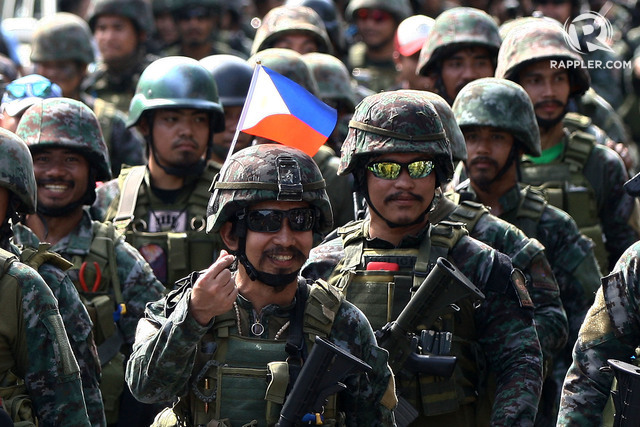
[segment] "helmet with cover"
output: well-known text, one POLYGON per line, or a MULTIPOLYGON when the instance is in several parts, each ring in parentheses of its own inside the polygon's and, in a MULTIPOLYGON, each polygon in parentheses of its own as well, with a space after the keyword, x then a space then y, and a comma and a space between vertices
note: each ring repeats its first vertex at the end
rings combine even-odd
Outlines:
MULTIPOLYGON (((5 188, 11 193, 11 199, 17 201, 15 212, 27 214, 36 212, 37 194, 37 189, 33 169, 32 156, 25 142, 19 137, 10 131, 0 128, 0 186, 5 188)), ((13 212, 6 212, 6 218, 11 217, 13 212)))
POLYGON ((211 132, 222 132, 225 126, 223 110, 218 98, 218 90, 214 79, 210 72, 196 60, 192 58, 179 56, 171 56, 159 59, 150 64, 142 73, 137 85, 135 94, 131 101, 127 123, 128 127, 136 125, 145 112, 161 109, 196 109, 210 112, 211 132))
POLYGON ((346 45, 346 41, 343 29, 344 23, 341 16, 338 12, 336 3, 332 0, 285 0, 285 6, 305 6, 311 8, 319 15, 323 22, 327 33, 335 48, 341 51, 345 49, 346 45))
POLYGON ((353 112, 356 104, 356 96, 354 88, 351 81, 351 76, 344 63, 334 56, 328 54, 315 52, 302 55, 302 58, 309 68, 317 84, 319 97, 326 103, 339 104, 345 108, 348 112, 353 112))
POLYGON ((303 6, 280 6, 270 10, 265 16, 255 35, 251 50, 252 55, 262 50, 272 47, 280 37, 292 33, 302 33, 307 34, 313 38, 316 42, 318 47, 318 51, 327 53, 332 52, 332 46, 324 24, 321 18, 313 9, 303 6))
POLYGON ((87 20, 92 31, 95 31, 96 20, 102 15, 111 15, 124 16, 132 21, 138 32, 143 32, 150 34, 154 29, 154 22, 152 6, 149 0, 98 0, 93 3, 92 9, 89 13, 87 20))
POLYGON ((214 77, 219 93, 219 99, 223 106, 243 106, 249 89, 253 74, 253 68, 243 59, 233 55, 223 54, 217 54, 205 57, 199 61, 214 77))
POLYGON ((436 18, 434 23, 421 50, 417 68, 417 72, 422 75, 428 75, 438 70, 442 61, 455 52, 464 47, 473 46, 478 46, 486 48, 495 60, 501 45, 501 40, 498 26, 491 16, 482 10, 466 7, 455 7, 444 12, 436 18))
POLYGON ((559 23, 545 19, 529 19, 508 32, 499 51, 498 60, 495 76, 499 78, 503 78, 518 82, 520 71, 526 66, 538 61, 547 60, 559 60, 566 61, 567 69, 570 75, 571 95, 576 96, 583 94, 590 87, 590 78, 586 69, 581 66, 582 58, 567 45, 564 36, 564 30, 559 23))
POLYGON ((439 95, 432 92, 425 91, 424 93, 427 100, 433 104, 442 122, 446 136, 450 143, 453 161, 463 161, 467 159, 467 154, 466 143, 464 137, 456 119, 453 110, 446 100, 439 95))
POLYGON ((224 223, 235 220, 238 214, 252 205, 264 201, 305 201, 316 208, 314 231, 323 233, 331 230, 333 223, 332 211, 325 188, 326 184, 320 171, 314 160, 303 152, 294 148, 278 144, 261 144, 245 148, 233 154, 225 164, 212 185, 213 194, 209 202, 207 217, 207 232, 218 232, 224 223))
POLYGON ((493 78, 482 78, 469 83, 463 88, 457 96, 453 106, 455 117, 461 129, 468 127, 483 126, 496 128, 511 134, 516 142, 520 144, 526 154, 534 156, 540 156, 541 150, 539 130, 533 106, 527 93, 521 86, 509 80, 493 78))
POLYGON ((92 43, 92 35, 87 23, 77 15, 65 12, 55 14, 41 18, 37 23, 33 33, 30 58, 32 62, 72 60, 80 63, 87 64, 93 63, 95 58, 92 43))
POLYGON ((303 59, 301 54, 291 49, 277 48, 270 48, 259 52, 248 59, 249 66, 254 67, 258 61, 264 66, 271 69, 295 82, 314 95, 318 95, 318 86, 309 68, 303 59))

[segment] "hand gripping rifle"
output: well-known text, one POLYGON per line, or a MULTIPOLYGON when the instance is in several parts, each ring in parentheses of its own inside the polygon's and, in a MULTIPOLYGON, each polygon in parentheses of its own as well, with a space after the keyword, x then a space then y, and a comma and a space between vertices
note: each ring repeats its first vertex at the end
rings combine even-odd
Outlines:
POLYGON ((372 369, 368 364, 327 340, 316 336, 314 345, 298 376, 292 389, 288 395, 281 411, 279 420, 275 427, 285 427, 297 425, 310 415, 314 418, 323 412, 323 408, 329 396, 347 388, 341 381, 349 374, 353 372, 368 372, 372 369))
MULTIPOLYGON (((389 365, 396 376, 403 371, 413 374, 417 373, 445 377, 451 377, 457 360, 455 356, 445 356, 430 354, 417 354, 418 338, 415 332, 419 325, 429 327, 443 314, 445 309, 465 299, 471 298, 475 305, 485 298, 483 293, 461 272, 452 264, 444 258, 440 257, 433 268, 395 321, 389 322, 380 330, 375 332, 379 347, 385 348, 389 353, 389 365)), ((399 426, 409 424, 413 418, 417 417, 417 411, 405 400, 401 398, 396 413, 396 418, 399 426)))
POLYGON ((613 427, 636 427, 640 426, 640 368, 631 364, 617 360, 610 359, 607 361, 613 370, 617 381, 617 390, 611 392, 612 397, 615 409, 615 413, 613 427))

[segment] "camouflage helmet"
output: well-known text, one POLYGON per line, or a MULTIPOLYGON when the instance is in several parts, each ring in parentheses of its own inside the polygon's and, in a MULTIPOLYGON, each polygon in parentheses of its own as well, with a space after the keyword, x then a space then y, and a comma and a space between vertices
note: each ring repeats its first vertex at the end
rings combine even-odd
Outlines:
POLYGON ((246 60, 234 55, 224 54, 216 54, 202 58, 199 62, 211 73, 215 80, 219 91, 219 99, 223 106, 243 106, 249 89, 253 74, 253 68, 248 64, 246 60))
POLYGON ((336 3, 332 0, 286 0, 284 4, 287 6, 305 6, 311 8, 319 15, 323 22, 327 33, 334 46, 341 51, 346 47, 346 41, 343 29, 344 23, 341 16, 338 12, 336 3))
POLYGON ((339 101, 352 113, 357 102, 355 92, 351 82, 351 76, 344 63, 334 56, 329 54, 315 52, 302 55, 302 58, 309 68, 318 86, 319 93, 319 98, 325 102, 332 101, 339 101))
POLYGON ((153 14, 159 14, 167 12, 171 12, 175 9, 174 4, 174 0, 151 0, 152 10, 153 14))
POLYGON ((345 11, 345 18, 351 20, 355 20, 355 14, 360 9, 378 9, 386 11, 393 15, 397 23, 399 23, 412 14, 412 9, 409 0, 350 0, 345 11))
POLYGON ((48 98, 39 100, 26 110, 18 125, 16 132, 27 144, 32 152, 45 148, 54 148, 63 147, 75 150, 83 154, 87 159, 91 167, 96 170, 96 181, 106 181, 111 179, 111 169, 108 150, 97 117, 88 106, 77 100, 66 98, 48 98))
POLYGON ((92 9, 89 13, 87 20, 91 30, 95 31, 96 21, 100 15, 112 15, 123 16, 131 20, 138 31, 150 34, 154 29, 154 21, 152 7, 149 0, 98 0, 94 2, 92 9))
POLYGON ((32 62, 71 60, 86 64, 93 63, 95 58, 92 43, 93 36, 87 23, 77 15, 65 12, 61 12, 56 14, 44 17, 38 21, 35 27, 31 44, 31 53, 30 58, 32 62))
POLYGON ((325 189, 326 185, 322 175, 314 160, 307 154, 297 149, 279 144, 257 144, 243 149, 233 154, 216 177, 212 186, 213 193, 210 199, 207 211, 207 232, 218 232, 224 223, 233 219, 237 212, 261 201, 305 201, 317 208, 318 216, 313 230, 322 233, 332 230, 333 218, 329 199, 325 189))
MULTIPOLYGON (((544 19, 532 19, 519 25, 508 33, 499 52, 495 77, 519 81, 519 72, 526 66, 538 61, 555 59, 573 61, 571 64, 582 64, 581 56, 569 48, 564 38, 564 31, 561 25, 557 22, 544 19)), ((587 70, 578 65, 577 67, 573 66, 567 68, 571 76, 572 87, 571 92, 572 96, 584 94, 590 85, 590 78, 587 70)))
POLYGON ((432 92, 424 91, 425 99, 432 103, 436 110, 442 122, 446 136, 450 143, 453 161, 463 161, 467 159, 467 151, 464 136, 457 122, 452 109, 448 102, 438 94, 432 92))
POLYGON ((318 88, 317 83, 313 77, 309 68, 304 61, 301 54, 290 49, 276 48, 270 48, 259 52, 248 59, 249 66, 255 67, 258 60, 264 66, 271 69, 295 82, 314 95, 318 95, 318 88))
POLYGON ((501 44, 498 26, 492 17, 484 11, 468 7, 457 7, 445 11, 437 17, 420 52, 417 70, 420 75, 428 75, 437 70, 442 60, 461 48, 467 46, 478 46, 486 48, 495 59, 501 44))
POLYGON ((518 84, 508 80, 495 78, 482 78, 471 82, 464 86, 457 96, 453 106, 453 111, 460 128, 475 126, 488 126, 509 132, 522 147, 527 155, 536 156, 541 156, 541 150, 539 130, 533 106, 527 92, 518 84))
POLYGON ((33 168, 33 163, 31 154, 25 142, 14 133, 0 127, 0 186, 5 188, 16 197, 18 201, 17 212, 28 214, 36 212, 37 194, 37 188, 33 168))
POLYGON ((399 90, 397 91, 381 92, 364 98, 356 107, 355 112, 349 124, 349 132, 342 146, 340 163, 337 173, 343 175, 353 171, 374 156, 387 153, 410 152, 422 153, 434 160, 437 177, 441 186, 452 178, 453 168, 450 144, 446 136, 442 122, 434 106, 427 98, 427 91, 399 90))
POLYGON ((146 67, 139 79, 134 96, 131 101, 126 125, 130 127, 136 125, 144 112, 159 109, 172 109, 189 108, 208 111, 212 113, 212 131, 217 133, 224 130, 224 116, 222 106, 219 102, 217 86, 211 73, 196 60, 192 58, 179 56, 170 56, 156 60, 146 67))
POLYGON ((316 42, 318 46, 318 51, 328 53, 332 52, 332 46, 324 24, 321 18, 313 9, 303 6, 280 6, 272 9, 265 15, 260 26, 256 32, 251 49, 251 55, 268 48, 273 47, 280 37, 292 33, 302 33, 310 35, 316 42))

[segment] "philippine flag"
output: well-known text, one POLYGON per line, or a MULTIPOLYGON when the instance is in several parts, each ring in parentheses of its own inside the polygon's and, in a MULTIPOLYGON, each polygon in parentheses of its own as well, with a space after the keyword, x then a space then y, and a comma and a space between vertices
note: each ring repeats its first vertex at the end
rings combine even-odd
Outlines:
POLYGON ((279 143, 299 149, 312 156, 316 154, 319 149, 326 141, 334 129, 337 122, 337 111, 325 104, 297 83, 258 63, 255 70, 244 107, 238 122, 237 130, 253 135, 266 138, 279 143))

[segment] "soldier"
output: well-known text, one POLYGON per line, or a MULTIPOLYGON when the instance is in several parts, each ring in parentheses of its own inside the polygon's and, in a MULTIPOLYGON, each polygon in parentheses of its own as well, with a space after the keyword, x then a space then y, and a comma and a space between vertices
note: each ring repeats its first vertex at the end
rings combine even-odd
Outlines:
POLYGON ((387 364, 388 353, 377 346, 371 327, 362 313, 325 282, 309 283, 298 274, 312 246, 314 233, 324 233, 332 227, 332 215, 322 175, 311 157, 295 149, 277 144, 262 144, 243 149, 232 156, 212 186, 213 195, 208 208, 207 231, 219 233, 232 255, 225 251, 206 271, 196 272, 180 283, 180 288, 165 299, 149 306, 141 323, 133 354, 127 367, 127 381, 135 396, 142 401, 168 400, 179 396, 178 403, 158 417, 155 425, 168 425, 171 421, 188 426, 222 423, 237 425, 272 425, 276 422, 285 393, 297 375, 294 365, 305 360, 313 345, 310 337, 319 336, 328 339, 369 364, 373 368, 367 377, 358 373, 350 375, 343 381, 348 387, 326 406, 324 414, 326 425, 342 416, 343 425, 394 426, 391 410, 396 403, 392 375, 387 364))
POLYGON ((281 6, 270 10, 264 18, 254 38, 251 50, 251 55, 268 48, 285 48, 294 50, 301 54, 312 52, 333 53, 333 48, 323 22, 319 15, 311 8, 303 6, 281 6))
MULTIPOLYGON (((117 422, 121 396, 124 385, 124 361, 134 340, 137 321, 142 317, 145 303, 162 298, 163 287, 154 276, 150 267, 137 251, 116 234, 113 225, 92 221, 87 208, 95 199, 95 181, 106 181, 111 177, 106 148, 97 119, 88 107, 81 102, 65 98, 40 100, 26 111, 16 132, 28 145, 34 160, 34 169, 38 191, 37 215, 28 215, 22 224, 15 225, 15 240, 26 247, 38 247, 40 242, 49 242, 53 250, 72 263, 73 267, 67 272, 91 313, 102 372, 101 386, 107 422, 112 425, 117 422)), ((135 425, 136 407, 126 407, 126 425, 135 425)))
MULTIPOLYGON (((468 155, 465 165, 469 179, 456 187, 459 199, 479 202, 489 207, 492 213, 523 230, 528 237, 539 240, 544 247, 560 289, 560 296, 569 321, 569 338, 565 347, 561 343, 544 363, 549 372, 543 388, 541 404, 536 421, 537 425, 555 425, 559 396, 558 391, 570 362, 571 353, 577 334, 599 284, 600 273, 590 240, 581 235, 575 222, 567 213, 547 203, 542 194, 529 186, 523 187, 518 184, 519 159, 522 154, 537 156, 540 152, 539 134, 533 106, 526 92, 518 85, 505 79, 483 78, 470 83, 461 90, 453 106, 456 119, 465 137, 468 155)), ((553 337, 539 331, 541 341, 553 337)))
POLYGON ((462 87, 471 81, 479 78, 493 76, 496 65, 496 60, 501 41, 498 27, 492 17, 482 10, 465 7, 457 7, 446 11, 437 17, 421 50, 417 68, 418 74, 429 77, 434 81, 432 90, 444 98, 451 104, 462 87))
POLYGON ((355 24, 358 33, 359 41, 350 47, 348 55, 348 66, 359 83, 375 92, 388 89, 395 84, 397 73, 393 60, 394 40, 397 27, 402 21, 411 15, 411 8, 409 0, 388 1, 384 0, 350 0, 345 11, 345 18, 355 24))
POLYGON ((99 120, 109 150, 112 173, 117 174, 122 164, 137 165, 144 163, 143 143, 139 135, 126 129, 123 114, 112 104, 82 92, 81 84, 86 75, 88 65, 94 61, 94 56, 91 32, 86 22, 77 16, 69 13, 58 13, 40 19, 36 24, 31 45, 31 60, 34 64, 36 73, 42 75, 60 86, 64 97, 80 100, 89 106, 95 113, 99 120))
POLYGON ((155 31, 152 36, 151 39, 152 52, 157 54, 173 45, 179 41, 179 35, 177 29, 177 24, 175 20, 173 6, 173 0, 151 0, 154 19, 154 23, 155 31))
POLYGON ((418 410, 418 418, 410 425, 533 425, 542 381, 541 351, 533 321, 533 306, 520 272, 514 269, 507 256, 468 236, 462 224, 442 222, 434 226, 430 221, 430 212, 442 197, 438 188, 449 180, 452 173, 451 148, 435 108, 420 91, 395 91, 376 94, 365 98, 357 107, 350 125, 350 132, 342 147, 340 174, 354 173, 358 193, 366 199, 371 217, 337 229, 338 237, 324 242, 312 251, 308 264, 316 263, 334 264, 329 282, 336 285, 350 301, 363 310, 376 330, 395 317, 393 311, 379 307, 403 307, 410 298, 409 289, 420 284, 438 257, 445 257, 485 293, 486 299, 477 309, 467 300, 460 304, 458 315, 445 310, 438 323, 417 327, 425 330, 424 353, 428 352, 426 337, 435 337, 442 344, 431 352, 455 355, 458 359, 454 374, 449 378, 393 372, 400 378, 398 394, 418 410), (373 261, 393 261, 397 266, 376 276, 366 270, 373 261), (495 387, 485 385, 489 376, 496 379, 495 387), (525 381, 511 382, 516 377, 525 381))
POLYGON ((100 53, 100 60, 95 66, 94 70, 87 76, 82 85, 82 89, 93 96, 113 104, 122 112, 128 112, 130 101, 134 94, 136 85, 142 71, 158 57, 146 52, 147 37, 151 35, 153 30, 153 22, 151 5, 148 0, 100 0, 95 3, 92 11, 87 19, 100 53))
POLYGON ((563 123, 569 99, 584 93, 589 86, 589 76, 584 68, 552 68, 552 62, 580 61, 581 57, 569 49, 565 42, 562 28, 554 23, 540 20, 521 24, 518 29, 507 34, 499 53, 496 77, 509 79, 520 84, 528 94, 533 104, 540 133, 541 156, 527 155, 521 160, 522 183, 541 186, 550 204, 558 207, 570 214, 583 234, 592 239, 596 245, 594 250, 602 272, 608 271, 625 249, 638 238, 635 202, 630 196, 624 193, 622 186, 628 177, 623 162, 615 152, 607 147, 596 143, 595 138, 585 132, 578 130, 570 132, 563 123))
MULTIPOLYGON (((613 373, 607 364, 607 360, 614 359, 637 365, 640 354, 640 329, 638 325, 640 309, 638 305, 640 297, 638 253, 640 249, 640 240, 627 248, 609 275, 602 278, 602 285, 598 290, 593 305, 589 310, 580 330, 573 354, 573 362, 567 373, 563 386, 557 426, 584 425, 611 425, 611 413, 605 410, 612 385, 613 373)), ((640 175, 636 175, 625 187, 630 195, 636 197, 640 196, 640 192, 637 185, 640 175)), ((635 402, 634 398, 627 403, 635 402)))
POLYGON ((197 61, 186 57, 167 57, 155 61, 142 74, 132 101, 127 122, 128 127, 137 126, 147 141, 148 165, 122 169, 120 176, 99 188, 92 213, 94 218, 113 222, 118 230, 126 235, 127 241, 139 251, 152 267, 156 276, 166 287, 171 288, 176 281, 193 271, 208 267, 217 256, 221 243, 217 236, 204 234, 208 189, 220 166, 206 160, 211 157, 213 135, 224 130, 224 115, 213 76, 197 61))
MULTIPOLYGON (((219 91, 219 99, 223 108, 225 123, 225 128, 223 132, 214 135, 212 150, 210 159, 221 166, 226 158, 232 143, 253 76, 253 67, 249 65, 247 61, 239 57, 225 54, 207 56, 199 61, 213 76, 219 91)), ((239 132, 234 152, 251 145, 253 136, 239 132)))
POLYGON ((25 110, 39 99, 62 96, 61 88, 44 77, 36 74, 32 74, 17 79, 7 85, 7 89, 3 95, 0 105, 0 127, 8 130, 14 132, 17 128, 20 119, 25 110))
POLYGON ((36 189, 31 156, 24 142, 14 134, 0 128, 0 158, 2 163, 0 181, 0 254, 2 265, 0 273, 0 300, 2 304, 0 331, 2 345, 0 351, 0 396, 4 406, 14 417, 15 422, 22 421, 29 425, 35 425, 37 417, 39 425, 90 426, 83 396, 80 370, 72 352, 58 308, 57 300, 43 279, 36 271, 17 260, 9 240, 12 234, 10 220, 17 220, 18 215, 35 212, 36 198, 36 189))
MULTIPOLYGON (((336 226, 343 225, 354 219, 352 190, 353 184, 351 177, 342 177, 337 175, 339 164, 339 159, 334 151, 327 145, 323 145, 313 157, 320 169, 327 182, 327 191, 330 199, 336 226)), ((249 64, 253 65, 258 61, 269 68, 297 83, 315 96, 319 96, 319 89, 310 69, 306 64, 302 55, 292 49, 270 48, 259 52, 248 60, 249 64)), ((263 138, 257 138, 258 142, 267 140, 263 138)))

